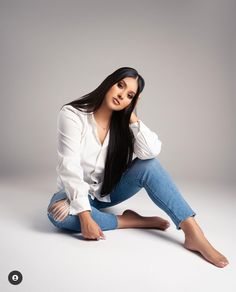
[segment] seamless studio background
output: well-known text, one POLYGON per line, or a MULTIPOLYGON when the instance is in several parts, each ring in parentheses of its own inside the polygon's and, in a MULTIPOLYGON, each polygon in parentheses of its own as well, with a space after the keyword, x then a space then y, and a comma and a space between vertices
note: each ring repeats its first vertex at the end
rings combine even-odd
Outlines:
MULTIPOLYGON (((156 292, 156 284, 152 277, 158 260, 162 268, 158 271, 162 276, 158 287, 165 287, 165 291, 185 291, 178 273, 178 262, 182 261, 182 269, 188 276, 189 281, 194 278, 196 265, 199 269, 201 279, 207 276, 204 288, 215 283, 215 291, 228 285, 226 291, 233 291, 232 272, 235 262, 233 247, 235 240, 235 230, 229 232, 236 222, 234 213, 236 173, 236 112, 235 83, 236 53, 235 36, 236 22, 235 18, 236 0, 212 0, 122 1, 80 1, 66 0, 32 1, 27 0, 15 1, 0 0, 0 25, 1 51, 0 82, 1 86, 0 127, 1 134, 0 171, 1 226, 3 237, 1 244, 2 256, 0 286, 10 292, 12 287, 7 280, 8 272, 17 269, 23 272, 24 280, 18 287, 21 292, 34 287, 34 291, 43 291, 55 286, 54 275, 58 277, 56 289, 61 292, 66 287, 74 288, 78 279, 81 288, 86 287, 90 265, 77 265, 73 251, 81 245, 77 257, 86 260, 85 253, 98 260, 106 262, 109 253, 110 259, 109 265, 103 267, 110 277, 104 289, 125 289, 131 285, 136 292, 145 289, 156 292), (62 105, 93 90, 112 72, 122 66, 135 67, 145 80, 146 84, 137 108, 137 115, 151 129, 157 133, 162 143, 162 149, 158 158, 171 175, 189 202, 200 213, 199 220, 218 248, 228 256, 232 263, 224 273, 211 266, 195 255, 176 248, 173 238, 179 243, 183 238, 172 228, 169 241, 160 237, 159 257, 147 266, 145 262, 154 252, 158 239, 145 233, 137 233, 133 230, 120 230, 110 233, 109 246, 101 248, 103 243, 86 245, 82 242, 57 232, 46 218, 46 207, 52 195, 56 190, 56 116, 62 105), (127 258, 127 246, 123 242, 120 249, 115 249, 122 242, 124 234, 135 244, 140 240, 146 247, 150 246, 151 253, 136 262, 133 258, 128 258, 130 265, 128 273, 116 257, 118 253, 127 258), (118 286, 113 286, 117 269, 123 269, 123 275, 118 286), (41 273, 41 284, 35 289, 35 278, 44 265, 46 271, 41 273), (165 272, 174 276, 177 282, 165 284, 165 272), (64 265, 56 265, 58 252, 64 260, 64 265), (170 253, 170 248, 173 252, 168 264, 162 255, 170 253), (72 265, 75 277, 72 281, 67 266, 72 265), (174 258, 178 252, 183 252, 180 258, 174 258), (37 256, 31 245, 37 246, 37 256), (103 256, 97 256, 97 247, 103 256), (32 257, 36 267, 32 269, 32 257)), ((117 215, 125 205, 152 216, 156 210, 143 189, 138 196, 113 209, 117 215)), ((100 287, 99 272, 93 267, 98 287, 91 283, 88 292, 100 287)), ((195 279, 191 289, 200 290, 202 282, 195 279)))

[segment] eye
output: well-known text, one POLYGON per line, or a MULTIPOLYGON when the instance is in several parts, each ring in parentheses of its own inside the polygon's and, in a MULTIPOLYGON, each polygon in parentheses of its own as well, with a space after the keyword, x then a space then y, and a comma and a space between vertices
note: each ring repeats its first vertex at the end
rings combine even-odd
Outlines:
MULTIPOLYGON (((121 82, 118 82, 117 85, 118 87, 123 88, 123 86, 121 82)), ((128 96, 129 99, 132 99, 134 96, 130 94, 128 96)))

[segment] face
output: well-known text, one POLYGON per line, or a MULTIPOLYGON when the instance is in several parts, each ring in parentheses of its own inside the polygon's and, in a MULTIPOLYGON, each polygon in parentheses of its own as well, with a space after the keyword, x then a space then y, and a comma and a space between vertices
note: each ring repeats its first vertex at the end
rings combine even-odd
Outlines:
POLYGON ((117 111, 122 110, 125 108, 129 106, 137 91, 138 87, 138 76, 136 79, 131 77, 126 77, 119 81, 110 88, 106 94, 104 101, 109 109, 111 109, 117 111), (118 102, 114 101, 115 98, 118 102))

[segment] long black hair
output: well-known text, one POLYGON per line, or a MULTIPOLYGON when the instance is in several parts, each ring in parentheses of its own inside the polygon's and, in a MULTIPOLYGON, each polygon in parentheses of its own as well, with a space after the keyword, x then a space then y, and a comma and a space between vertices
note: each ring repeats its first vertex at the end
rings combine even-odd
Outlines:
POLYGON ((104 177, 100 195, 103 197, 109 194, 113 189, 120 179, 124 171, 131 165, 134 148, 134 136, 132 131, 129 127, 130 118, 136 104, 137 100, 145 85, 145 82, 141 75, 134 69, 130 67, 121 67, 105 78, 105 80, 93 91, 79 98, 61 106, 70 105, 83 112, 95 112, 100 107, 107 92, 113 85, 126 77, 130 77, 137 78, 138 87, 137 91, 130 104, 122 110, 118 111, 113 111, 110 122, 110 131, 109 142, 105 165, 104 177))

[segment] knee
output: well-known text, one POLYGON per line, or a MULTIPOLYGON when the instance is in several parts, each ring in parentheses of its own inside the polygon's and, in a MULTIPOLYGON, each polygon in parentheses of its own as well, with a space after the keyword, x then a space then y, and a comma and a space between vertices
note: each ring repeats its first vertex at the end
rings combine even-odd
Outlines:
POLYGON ((138 164, 138 168, 139 176, 138 175, 139 181, 141 186, 144 186, 147 180, 153 178, 155 175, 155 179, 156 179, 163 174, 162 168, 160 163, 156 158, 152 158, 152 159, 143 160, 139 160, 137 164, 138 164))
POLYGON ((147 172, 160 167, 160 163, 157 158, 152 158, 150 159, 142 160, 138 159, 140 160, 138 161, 142 170, 145 172, 147 172))
POLYGON ((62 221, 56 221, 51 213, 47 213, 47 216, 50 222, 56 227, 60 229, 62 228, 62 221))

